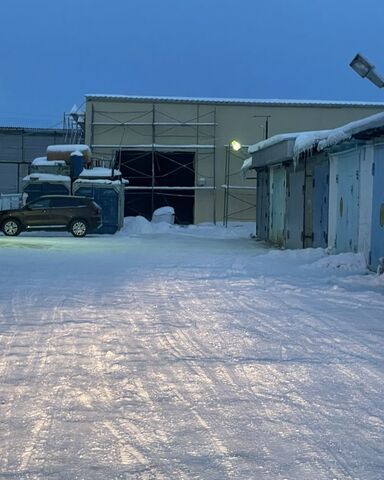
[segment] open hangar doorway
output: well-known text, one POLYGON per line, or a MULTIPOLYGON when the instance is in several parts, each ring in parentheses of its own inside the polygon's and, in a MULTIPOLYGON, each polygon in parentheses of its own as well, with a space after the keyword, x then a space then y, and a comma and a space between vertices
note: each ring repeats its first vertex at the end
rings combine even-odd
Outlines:
POLYGON ((125 194, 125 216, 135 216, 140 215, 151 221, 153 211, 161 207, 168 206, 173 207, 175 211, 175 221, 179 224, 194 224, 195 178, 195 153, 183 151, 168 152, 154 151, 121 150, 116 152, 115 165, 122 172, 122 176, 129 181, 125 194))

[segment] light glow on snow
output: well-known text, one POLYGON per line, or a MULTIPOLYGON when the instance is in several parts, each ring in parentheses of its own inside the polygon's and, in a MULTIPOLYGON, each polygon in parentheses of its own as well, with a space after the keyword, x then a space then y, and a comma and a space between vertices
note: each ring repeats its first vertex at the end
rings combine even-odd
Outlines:
POLYGON ((368 273, 359 254, 329 255, 321 249, 275 251, 249 237, 255 225, 233 224, 226 228, 209 224, 186 227, 151 223, 141 217, 126 219, 124 230, 113 236, 92 235, 77 240, 68 234, 27 233, 15 238, 0 236, 0 426, 0 477, 20 479, 208 479, 212 480, 347 479, 378 480, 384 469, 383 416, 384 350, 384 277, 368 273))

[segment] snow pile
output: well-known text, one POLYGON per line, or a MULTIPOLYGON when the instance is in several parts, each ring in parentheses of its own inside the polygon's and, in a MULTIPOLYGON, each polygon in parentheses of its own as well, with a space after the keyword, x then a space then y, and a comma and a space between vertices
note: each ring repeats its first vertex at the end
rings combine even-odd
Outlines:
POLYGON ((161 234, 165 233, 169 234, 190 236, 203 238, 230 239, 248 238, 255 233, 255 224, 252 222, 229 223, 227 227, 220 225, 216 225, 209 223, 205 223, 197 225, 175 225, 164 222, 151 222, 140 215, 135 217, 126 217, 124 220, 124 228, 118 233, 122 235, 161 234))
POLYGON ((147 234, 164 233, 168 233, 172 226, 170 224, 161 222, 162 223, 151 223, 145 218, 141 216, 135 217, 126 217, 124 220, 124 226, 121 233, 128 235, 135 234, 133 235, 147 234))
POLYGON ((255 234, 255 222, 229 222, 227 227, 217 224, 215 225, 211 223, 203 223, 195 225, 181 226, 175 226, 176 230, 175 233, 185 235, 204 238, 227 239, 232 239, 249 238, 250 236, 255 234))
POLYGON ((175 211, 173 207, 165 206, 160 208, 159 208, 154 211, 152 217, 152 222, 155 223, 159 223, 164 222, 170 224, 174 224, 175 220, 175 211))
POLYGON ((324 256, 316 261, 312 263, 311 267, 334 270, 347 271, 345 272, 363 273, 367 271, 366 262, 363 253, 342 253, 333 255, 329 255, 324 251, 324 256))

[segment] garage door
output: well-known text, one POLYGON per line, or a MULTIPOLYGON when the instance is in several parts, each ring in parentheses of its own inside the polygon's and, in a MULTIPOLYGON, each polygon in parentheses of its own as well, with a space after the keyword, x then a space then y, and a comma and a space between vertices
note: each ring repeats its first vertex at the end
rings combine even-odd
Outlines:
POLYGON ((5 194, 18 193, 18 164, 0 164, 0 193, 5 194))

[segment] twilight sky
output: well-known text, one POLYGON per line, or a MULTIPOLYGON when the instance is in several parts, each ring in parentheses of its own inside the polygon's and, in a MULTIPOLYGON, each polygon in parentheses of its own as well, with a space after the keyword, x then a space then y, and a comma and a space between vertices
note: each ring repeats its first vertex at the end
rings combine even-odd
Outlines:
POLYGON ((81 105, 86 93, 268 99, 266 98, 329 100, 384 101, 384 92, 356 75, 348 65, 355 53, 361 52, 376 65, 378 71, 384 74, 384 0, 61 0, 0 0, 0 125, 43 126, 59 125, 64 111, 69 111, 74 103, 81 105))

